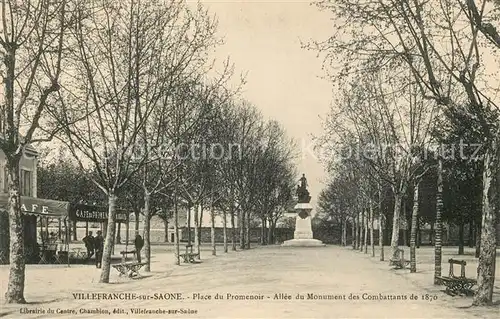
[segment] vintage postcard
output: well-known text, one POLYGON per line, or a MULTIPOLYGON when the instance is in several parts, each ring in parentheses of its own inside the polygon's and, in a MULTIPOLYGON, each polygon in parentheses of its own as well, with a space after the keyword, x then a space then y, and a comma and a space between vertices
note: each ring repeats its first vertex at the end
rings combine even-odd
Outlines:
POLYGON ((0 318, 498 318, 500 313, 500 263, 498 255, 500 225, 500 0, 0 0, 0 318))

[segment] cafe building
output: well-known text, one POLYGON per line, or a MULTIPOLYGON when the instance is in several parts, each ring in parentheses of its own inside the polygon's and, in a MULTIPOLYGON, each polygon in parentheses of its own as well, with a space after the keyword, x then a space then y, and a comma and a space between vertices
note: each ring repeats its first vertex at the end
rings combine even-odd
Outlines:
MULTIPOLYGON (((20 165, 20 180, 21 206, 24 230, 24 252, 27 263, 50 262, 56 254, 56 250, 63 250, 67 252, 69 258, 71 251, 69 246, 71 225, 78 221, 106 223, 108 216, 108 208, 84 203, 73 203, 41 198, 37 198, 37 171, 38 153, 33 147, 28 145, 25 149, 20 165), (49 222, 56 220, 59 228, 49 230, 49 222)), ((9 236, 8 200, 8 184, 5 154, 0 149, 0 264, 8 264, 10 243, 9 236)), ((129 214, 119 209, 116 214, 116 222, 126 222, 129 214)))
MULTIPOLYGON (((27 145, 24 150, 23 157, 21 158, 19 175, 20 179, 21 209, 23 214, 24 232, 24 240, 25 254, 27 261, 39 255, 39 248, 37 236, 37 221, 49 218, 58 218, 65 221, 68 215, 69 202, 65 202, 43 199, 37 197, 37 169, 38 153, 32 146, 27 145)), ((5 154, 0 149, 0 263, 4 264, 8 263, 9 255, 9 233, 8 210, 8 175, 5 154)))

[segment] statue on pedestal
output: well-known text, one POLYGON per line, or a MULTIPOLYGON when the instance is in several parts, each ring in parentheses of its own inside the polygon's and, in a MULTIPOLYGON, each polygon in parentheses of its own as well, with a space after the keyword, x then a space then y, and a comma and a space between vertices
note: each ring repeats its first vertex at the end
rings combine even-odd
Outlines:
POLYGON ((298 199, 298 203, 309 203, 311 199, 311 195, 310 197, 309 192, 307 189, 307 180, 305 176, 305 174, 304 173, 300 179, 299 178, 300 183, 301 184, 297 186, 296 194, 298 199))
POLYGON ((295 213, 295 225, 294 238, 283 243, 283 246, 293 246, 302 247, 306 246, 311 247, 321 247, 326 246, 321 241, 313 238, 312 224, 311 221, 312 218, 311 213, 314 207, 310 204, 311 198, 310 194, 307 188, 308 184, 304 173, 299 180, 299 184, 296 189, 297 203, 294 207, 295 213))

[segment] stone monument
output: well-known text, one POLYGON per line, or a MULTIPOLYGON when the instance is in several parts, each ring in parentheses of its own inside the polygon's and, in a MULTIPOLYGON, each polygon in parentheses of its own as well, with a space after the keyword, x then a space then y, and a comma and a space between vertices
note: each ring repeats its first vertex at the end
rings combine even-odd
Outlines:
POLYGON ((285 241, 281 246, 302 246, 313 247, 326 246, 319 240, 313 239, 313 235, 311 221, 311 212, 313 207, 310 203, 311 197, 307 188, 307 180, 304 173, 299 181, 301 183, 297 187, 296 193, 298 201, 294 208, 296 215, 296 223, 294 235, 294 239, 285 241))

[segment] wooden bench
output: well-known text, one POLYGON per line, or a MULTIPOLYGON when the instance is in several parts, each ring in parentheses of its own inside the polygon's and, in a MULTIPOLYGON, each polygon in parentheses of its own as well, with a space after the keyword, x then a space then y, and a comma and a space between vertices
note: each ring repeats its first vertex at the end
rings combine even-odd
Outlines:
POLYGON ((136 255, 136 251, 134 250, 130 251, 121 251, 120 253, 122 256, 122 263, 125 263, 127 258, 127 256, 131 254, 135 256, 136 255))
POLYGON ((196 263, 198 262, 194 259, 196 258, 199 258, 199 253, 193 253, 193 246, 191 245, 186 245, 186 249, 185 253, 179 256, 183 258, 183 262, 186 263, 196 263))
POLYGON ((128 275, 128 277, 139 276, 139 271, 146 263, 131 262, 127 262, 123 263, 123 262, 119 264, 113 264, 112 267, 116 269, 119 273, 119 277, 128 275))
POLYGON ((398 248, 396 251, 396 258, 391 258, 390 261, 389 265, 391 266, 395 266, 395 269, 403 269, 407 266, 409 265, 410 261, 404 259, 404 250, 398 248))
POLYGON ((55 257, 55 263, 58 264, 64 264, 69 262, 69 255, 68 251, 57 251, 54 257, 55 257))
POLYGON ((444 276, 437 277, 446 287, 445 292, 450 295, 455 296, 453 295, 464 294, 469 295, 473 294, 472 287, 477 284, 477 279, 466 278, 465 273, 466 260, 461 260, 449 259, 448 262, 450 264, 449 273, 448 277, 444 276), (454 265, 458 263, 461 267, 461 272, 460 276, 454 276, 454 265))

